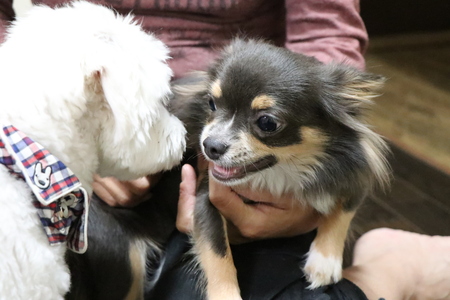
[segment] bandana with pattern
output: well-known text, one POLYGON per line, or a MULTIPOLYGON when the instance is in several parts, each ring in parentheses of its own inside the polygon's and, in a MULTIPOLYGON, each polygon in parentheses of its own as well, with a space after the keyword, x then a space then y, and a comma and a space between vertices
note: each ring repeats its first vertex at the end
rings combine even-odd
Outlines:
POLYGON ((87 223, 89 204, 89 199, 86 192, 78 179, 68 167, 38 143, 14 127, 10 125, 1 127, 0 136, 0 163, 6 166, 12 174, 25 180, 34 194, 33 204, 37 209, 38 215, 51 246, 67 242, 67 247, 76 253, 84 253, 87 248, 87 223))

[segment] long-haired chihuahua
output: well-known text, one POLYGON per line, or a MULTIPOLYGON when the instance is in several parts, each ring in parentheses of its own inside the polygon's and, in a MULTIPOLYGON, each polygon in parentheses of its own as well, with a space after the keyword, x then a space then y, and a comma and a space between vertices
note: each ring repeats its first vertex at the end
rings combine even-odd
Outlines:
POLYGON ((193 238, 195 250, 206 280, 206 293, 209 300, 241 299, 228 240, 225 220, 210 202, 208 194, 208 177, 230 187, 264 189, 276 196, 288 192, 301 204, 315 209, 322 216, 316 237, 310 248, 303 270, 312 288, 335 283, 341 279, 343 250, 350 223, 361 201, 378 188, 389 184, 390 170, 385 157, 388 149, 382 138, 372 130, 364 120, 365 112, 384 81, 382 77, 357 70, 341 64, 322 64, 313 58, 297 54, 261 41, 236 39, 223 52, 207 73, 199 73, 178 83, 171 109, 184 123, 188 129, 190 145, 197 148, 213 166, 198 186, 193 238))

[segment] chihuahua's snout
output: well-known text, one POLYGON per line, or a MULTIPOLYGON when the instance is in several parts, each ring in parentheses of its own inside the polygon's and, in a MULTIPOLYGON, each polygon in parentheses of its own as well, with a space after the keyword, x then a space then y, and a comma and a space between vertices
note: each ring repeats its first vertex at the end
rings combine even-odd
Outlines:
POLYGON ((209 137, 203 141, 204 150, 205 149, 206 154, 210 159, 215 160, 219 159, 226 152, 229 147, 227 144, 219 140, 209 137))

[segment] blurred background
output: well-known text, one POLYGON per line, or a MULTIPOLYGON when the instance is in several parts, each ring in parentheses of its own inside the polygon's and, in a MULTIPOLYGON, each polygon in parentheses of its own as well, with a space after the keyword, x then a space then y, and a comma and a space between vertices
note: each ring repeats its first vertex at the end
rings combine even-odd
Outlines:
MULTIPOLYGON (((390 190, 369 199, 363 205, 355 219, 354 229, 355 237, 370 229, 378 227, 387 227, 396 228, 434 235, 450 235, 450 0, 434 0, 430 1, 408 0, 360 0, 362 16, 370 36, 370 46, 366 56, 368 71, 384 75, 388 79, 382 96, 377 99, 369 119, 376 131, 386 137, 392 148, 392 155, 390 159, 394 172, 394 179, 390 190)), ((21 14, 31 7, 29 0, 14 0, 14 6, 17 14, 21 14)))
POLYGON ((360 211, 356 229, 363 232, 374 227, 386 226, 435 235, 450 235, 450 16, 450 1, 446 0, 420 1, 416 0, 361 0, 361 13, 370 36, 370 46, 366 55, 367 69, 372 72, 382 74, 388 78, 382 96, 375 100, 374 110, 370 117, 370 121, 378 132, 385 136, 390 142, 393 150, 391 161, 395 176, 391 190, 367 201, 360 211))

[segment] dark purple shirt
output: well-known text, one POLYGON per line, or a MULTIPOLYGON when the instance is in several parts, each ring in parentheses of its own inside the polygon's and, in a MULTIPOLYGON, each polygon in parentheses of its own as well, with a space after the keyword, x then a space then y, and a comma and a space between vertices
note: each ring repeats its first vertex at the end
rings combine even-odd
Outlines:
MULTIPOLYGON (((326 63, 332 61, 344 62, 361 69, 365 68, 363 54, 366 48, 368 37, 359 13, 359 0, 193 0, 98 0, 93 2, 111 6, 122 13, 132 12, 142 23, 145 29, 152 32, 170 47, 172 59, 170 65, 178 77, 192 70, 203 70, 217 56, 217 50, 229 42, 231 38, 240 35, 268 40, 280 46, 284 46, 293 51, 313 56, 326 63)), ((14 17, 11 6, 13 0, 0 0, 0 19, 11 21, 14 17)), ((69 1, 53 0, 33 0, 34 5, 39 3, 55 6, 69 1)), ((0 27, 0 41, 4 30, 0 27)))

